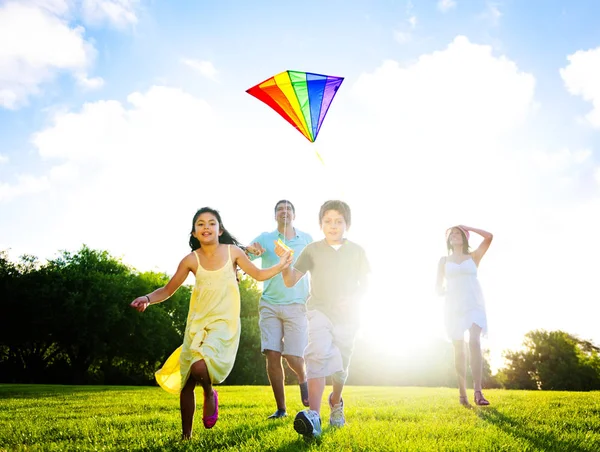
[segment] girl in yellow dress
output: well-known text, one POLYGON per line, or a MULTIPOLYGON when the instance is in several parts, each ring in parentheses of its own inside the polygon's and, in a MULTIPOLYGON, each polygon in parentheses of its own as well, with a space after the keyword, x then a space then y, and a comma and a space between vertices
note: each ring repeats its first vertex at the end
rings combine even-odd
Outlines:
POLYGON ((292 259, 289 251, 281 257, 279 264, 266 269, 258 269, 238 246, 238 241, 224 228, 219 212, 206 206, 194 214, 189 244, 193 251, 183 258, 174 275, 166 285, 149 294, 136 298, 130 306, 142 313, 149 305, 159 303, 169 298, 183 284, 190 271, 196 275, 196 281, 191 297, 183 343, 167 360, 161 369, 156 372, 156 378, 161 387, 171 393, 180 395, 180 405, 182 421, 182 435, 185 440, 191 438, 194 414, 196 406, 194 389, 197 383, 201 385, 204 391, 203 420, 205 428, 212 428, 218 419, 218 393, 212 386, 221 382, 228 376, 234 364, 240 337, 240 295, 236 277, 236 270, 238 266, 246 273, 258 281, 267 280, 288 267, 292 259))

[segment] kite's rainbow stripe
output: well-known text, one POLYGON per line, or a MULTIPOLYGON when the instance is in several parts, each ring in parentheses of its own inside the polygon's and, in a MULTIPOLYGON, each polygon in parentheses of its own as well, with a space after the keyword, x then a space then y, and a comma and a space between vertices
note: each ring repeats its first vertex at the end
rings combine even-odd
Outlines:
POLYGON ((323 120, 336 93, 344 78, 338 77, 294 71, 284 71, 247 90, 247 92, 267 104, 303 134, 309 141, 314 142, 320 130, 323 120))

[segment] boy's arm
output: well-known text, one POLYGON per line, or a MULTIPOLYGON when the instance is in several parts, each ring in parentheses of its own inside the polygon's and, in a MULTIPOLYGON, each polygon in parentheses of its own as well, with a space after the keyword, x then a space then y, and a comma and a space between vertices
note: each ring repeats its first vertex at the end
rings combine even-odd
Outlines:
POLYGON ((305 275, 305 274, 292 267, 288 267, 282 271, 282 276, 284 283, 286 287, 290 288, 296 285, 299 280, 305 275))
MULTIPOLYGON (((300 254, 294 265, 286 268, 282 271, 282 276, 284 284, 286 287, 290 288, 296 285, 299 280, 305 275, 306 271, 301 271, 307 268, 310 261, 309 253, 305 247, 300 254)), ((287 251, 275 240, 275 254, 280 257, 284 255, 287 251)))

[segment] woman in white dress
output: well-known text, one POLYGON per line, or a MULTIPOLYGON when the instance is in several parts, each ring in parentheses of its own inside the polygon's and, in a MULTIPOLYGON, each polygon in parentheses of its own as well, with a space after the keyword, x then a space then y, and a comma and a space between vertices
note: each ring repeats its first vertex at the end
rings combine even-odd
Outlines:
POLYGON ((449 255, 443 257, 439 260, 436 288, 439 295, 445 295, 445 321, 447 334, 453 342, 455 353, 455 365, 457 373, 459 390, 459 400, 462 405, 469 406, 466 390, 466 360, 464 335, 465 331, 469 330, 469 340, 470 362, 473 380, 474 396, 475 405, 489 405, 488 401, 484 398, 481 387, 483 362, 480 341, 480 336, 487 331, 487 323, 484 300, 477 276, 477 270, 480 262, 492 242, 493 234, 479 229, 459 225, 448 229, 446 233, 446 242, 449 255), (471 232, 481 235, 483 240, 480 246, 474 251, 470 253, 468 241, 471 232))

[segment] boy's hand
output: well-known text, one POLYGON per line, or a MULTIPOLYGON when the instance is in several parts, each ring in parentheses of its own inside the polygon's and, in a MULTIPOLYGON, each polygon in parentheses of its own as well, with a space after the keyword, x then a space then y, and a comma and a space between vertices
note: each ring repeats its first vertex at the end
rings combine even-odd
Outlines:
POLYGON ((281 270, 283 270, 289 267, 293 260, 292 255, 289 251, 285 252, 281 257, 280 255, 280 260, 281 270))
POLYGON ((260 257, 265 251, 265 250, 257 241, 246 248, 247 252, 254 255, 255 256, 260 257))

